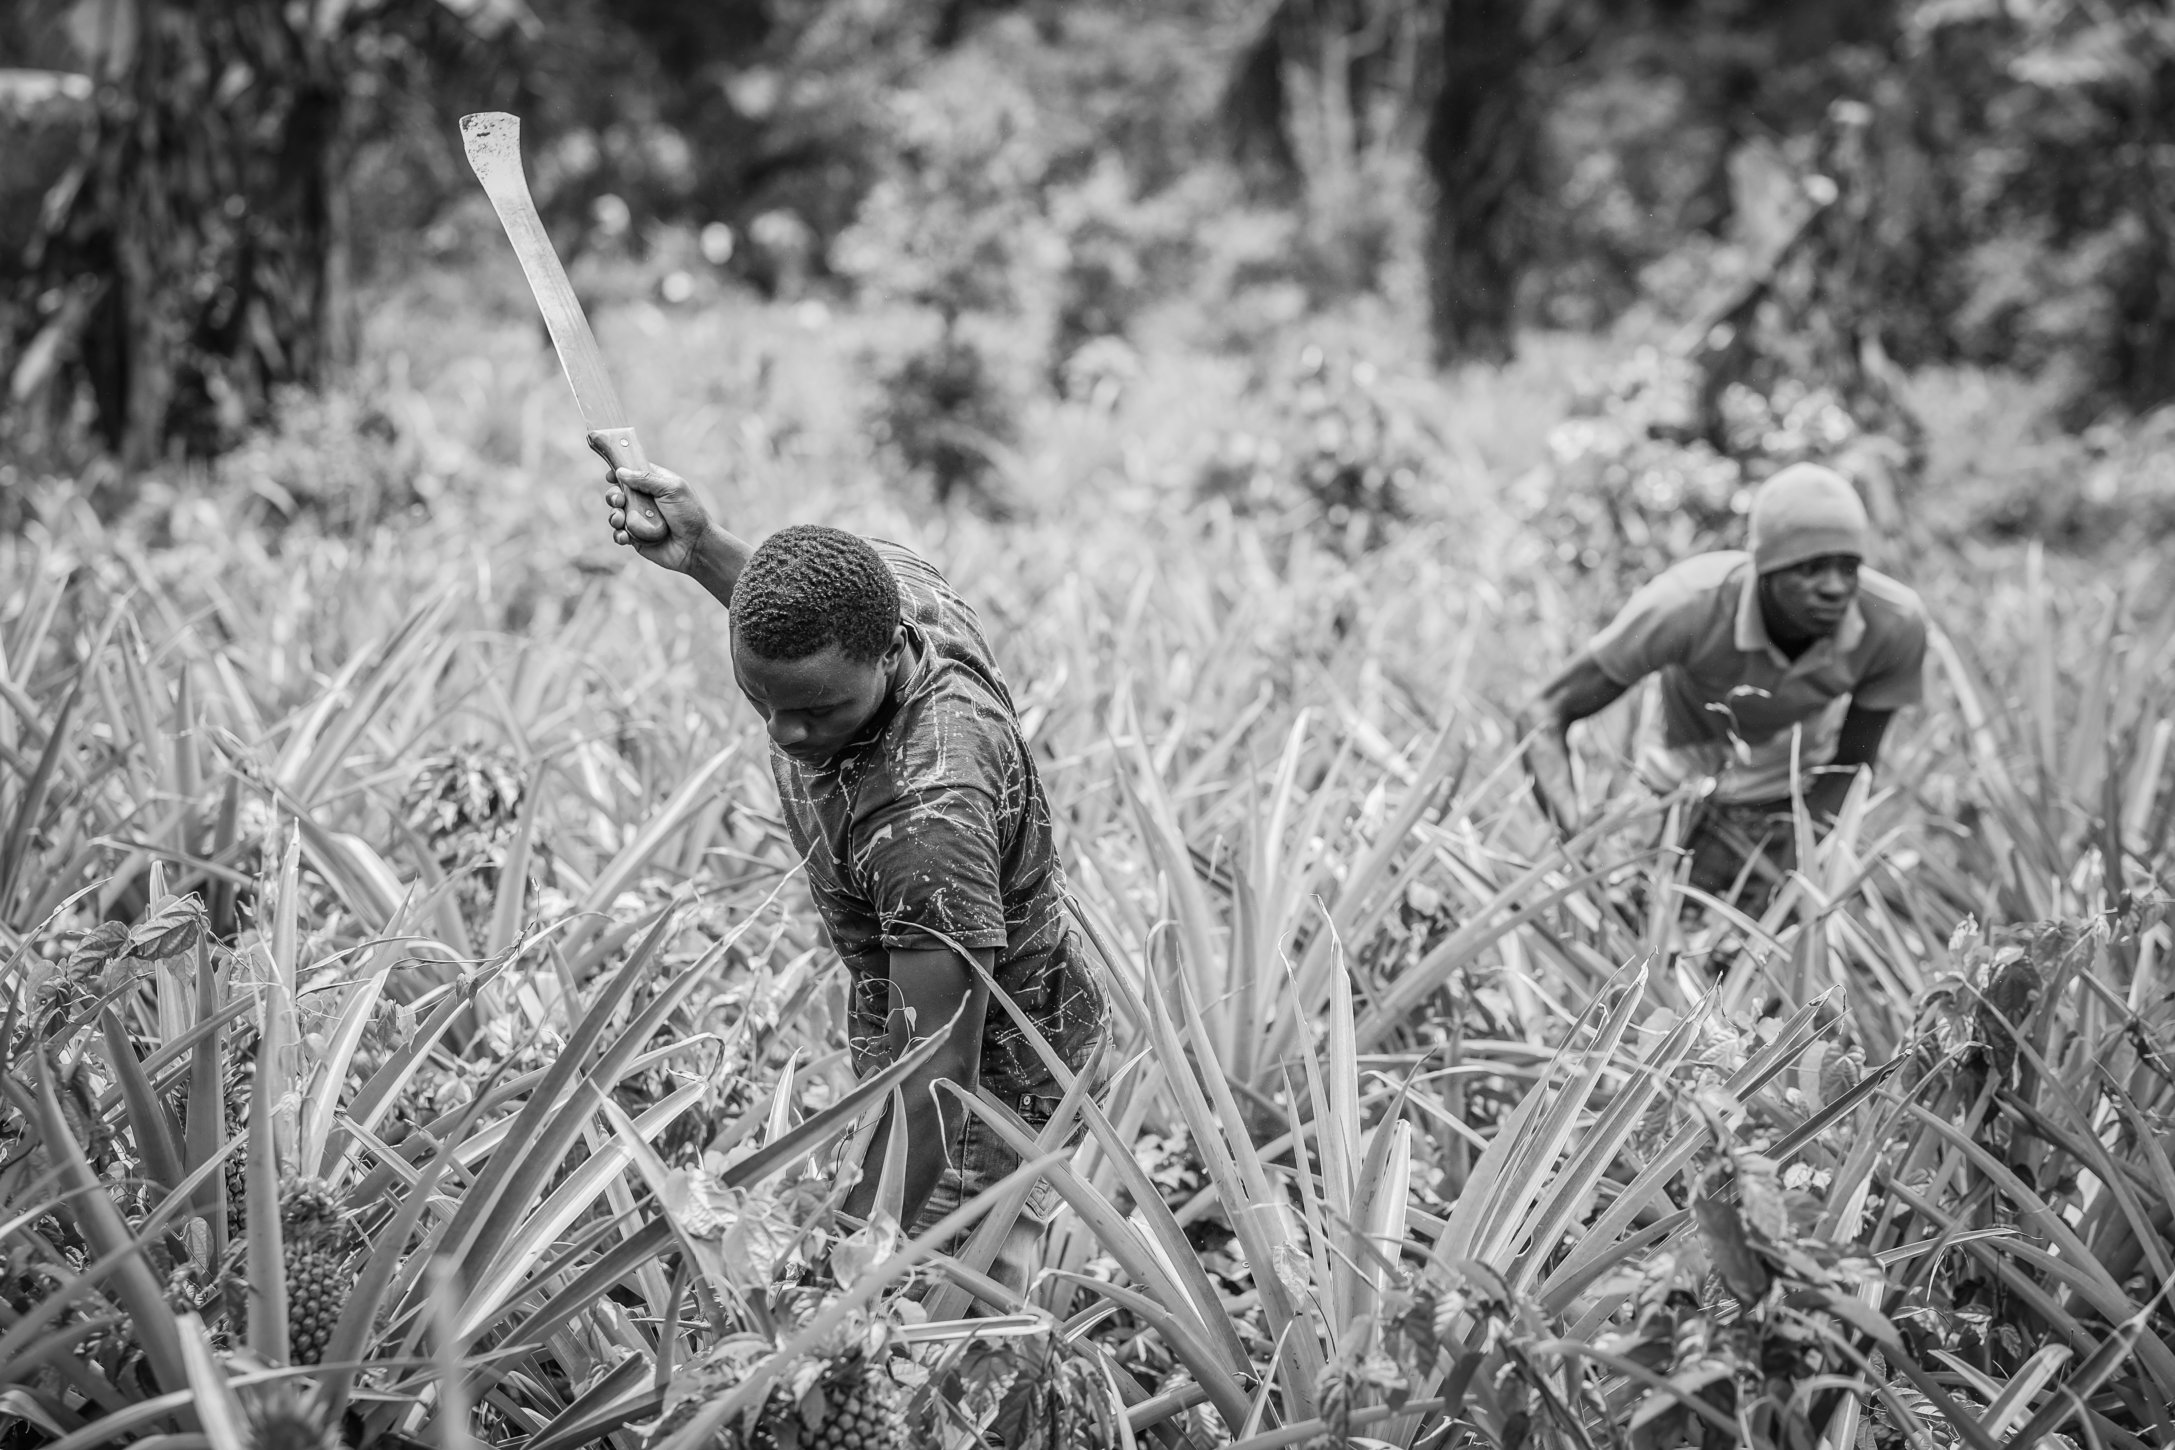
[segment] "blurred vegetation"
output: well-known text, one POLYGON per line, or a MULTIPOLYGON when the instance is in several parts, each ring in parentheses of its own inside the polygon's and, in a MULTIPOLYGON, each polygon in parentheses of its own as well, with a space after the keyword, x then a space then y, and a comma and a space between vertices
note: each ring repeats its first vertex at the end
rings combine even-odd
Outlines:
MULTIPOLYGON (((135 467, 173 452, 215 456, 267 417, 282 384, 320 382, 353 358, 358 288, 456 243, 446 222, 474 204, 450 124, 460 111, 498 106, 525 115, 535 189, 566 255, 652 251, 671 230, 716 227, 713 265, 768 292, 895 297, 929 309, 940 325, 922 360, 880 360, 944 429, 1002 442, 1001 400, 947 401, 977 360, 1004 374, 1031 358, 983 356, 972 317, 1027 323, 1053 382, 1073 352, 1176 298, 1214 316, 1225 344, 1362 293, 1430 315, 1438 360, 1501 360, 1527 325, 1599 327, 1645 305, 1693 320, 1815 209, 1795 333, 1826 328, 1836 345, 1789 363, 1805 386, 1831 386, 1867 428, 1896 431, 1860 408, 1868 353, 1908 366, 1959 362, 2057 375, 2065 424, 2156 405, 2175 391, 2175 288, 2168 259, 2175 30, 2159 0, 2029 6, 1937 0, 1751 5, 1738 0, 1579 0, 1446 6, 1410 1, 743 0, 700 6, 591 0, 260 0, 208 9, 167 0, 26 0, 0 17, 0 61, 94 83, 58 105, 10 86, 0 337, 14 446, 74 458, 93 443, 135 467), (1857 108, 1853 157, 1836 154, 1836 103, 1857 108)), ((987 492, 988 446, 906 443, 910 466, 987 492)))

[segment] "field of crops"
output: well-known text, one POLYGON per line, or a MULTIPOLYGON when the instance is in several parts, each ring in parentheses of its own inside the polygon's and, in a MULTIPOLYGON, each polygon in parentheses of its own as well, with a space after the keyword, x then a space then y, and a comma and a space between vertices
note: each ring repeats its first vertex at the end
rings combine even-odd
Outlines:
MULTIPOLYGON (((1522 504, 1593 344, 1538 336, 1505 372, 1407 380, 1385 347, 1372 393, 1421 420, 1419 502, 1378 534, 1199 480, 1262 454, 1282 406, 1241 363, 1153 348, 1124 390, 1042 408, 1004 464, 1012 516, 936 511, 887 482, 865 436, 853 362, 887 320, 733 301, 681 312, 634 300, 601 319, 652 456, 685 472, 741 533, 821 519, 919 547, 982 612, 1042 764, 1081 916, 1115 970, 1117 1037, 1029 1155, 1067 1204, 1024 1301, 983 1275, 1026 1182, 966 1207, 956 1257, 832 1219, 835 1146, 889 1086, 855 1083, 842 1051, 840 971, 816 930, 710 601, 608 543, 596 474, 512 276, 428 280, 382 302, 365 377, 208 474, 174 475, 101 524, 87 482, 38 481, 40 521, 0 545, 0 954, 9 990, 0 1175, 0 1439, 13 1446, 591 1445, 1429 1446, 2134 1446, 2175 1444, 2175 1030, 2164 903, 2173 635, 2118 569, 1958 538, 1902 538, 1887 566, 1923 591, 1940 620, 1925 706, 1762 920, 1681 906, 1669 807, 1630 788, 1621 710, 1586 734, 1587 795, 1615 809, 1561 847, 1524 796, 1509 713, 1614 602, 1615 574, 1567 566, 1522 504)), ((1342 358, 1371 333, 1362 318, 1320 340, 1342 358)))

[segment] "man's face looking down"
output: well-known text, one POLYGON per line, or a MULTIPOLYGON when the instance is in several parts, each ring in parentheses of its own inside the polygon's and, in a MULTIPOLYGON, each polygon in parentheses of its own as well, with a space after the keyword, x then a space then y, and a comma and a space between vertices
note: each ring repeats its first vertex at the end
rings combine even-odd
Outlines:
POLYGON ((1770 636, 1784 639, 1817 639, 1834 634, 1858 593, 1860 561, 1852 555, 1822 555, 1760 576, 1761 605, 1770 636))
POLYGON ((808 764, 821 764, 834 756, 860 734, 882 707, 906 648, 905 632, 901 627, 882 656, 870 661, 853 660, 834 641, 819 652, 794 660, 769 660, 745 648, 734 631, 731 662, 737 685, 764 722, 770 740, 789 757, 808 764))

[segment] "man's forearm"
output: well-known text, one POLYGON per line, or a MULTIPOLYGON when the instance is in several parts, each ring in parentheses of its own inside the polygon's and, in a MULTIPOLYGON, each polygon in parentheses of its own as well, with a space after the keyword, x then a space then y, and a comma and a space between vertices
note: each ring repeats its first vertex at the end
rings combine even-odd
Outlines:
MULTIPOLYGON (((901 1088, 906 1107, 906 1154, 901 1228, 910 1227, 950 1163, 948 1145, 958 1139, 967 1109, 935 1084, 942 1079, 958 1083, 961 1075, 950 1072, 926 1072, 912 1075, 901 1088)), ((865 1219, 874 1209, 894 1113, 887 1107, 861 1165, 861 1175, 843 1204, 845 1213, 865 1219)))
POLYGON ((688 565, 687 573, 722 605, 729 609, 733 590, 752 552, 748 544, 720 526, 713 525, 693 553, 688 565))
POLYGON ((1524 760, 1536 800, 1553 825, 1567 836, 1575 831, 1578 817, 1577 799, 1565 727, 1554 720, 1543 718, 1536 721, 1521 720, 1521 726, 1530 732, 1524 760))
POLYGON ((1814 770, 1804 793, 1807 812, 1817 819, 1828 820, 1838 815, 1859 770, 1871 768, 1860 764, 1831 765, 1814 770))
POLYGON ((1893 717, 1893 711, 1863 708, 1854 702, 1843 719, 1830 763, 1813 771, 1805 792, 1808 811, 1823 819, 1831 819, 1840 811, 1860 768, 1870 772, 1877 762, 1886 732, 1893 717))

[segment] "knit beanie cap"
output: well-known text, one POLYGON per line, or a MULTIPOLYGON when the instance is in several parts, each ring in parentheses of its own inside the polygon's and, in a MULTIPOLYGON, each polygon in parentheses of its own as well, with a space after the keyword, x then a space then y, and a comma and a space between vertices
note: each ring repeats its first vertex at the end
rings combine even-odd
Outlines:
POLYGON ((1750 549, 1757 572, 1763 575, 1830 554, 1864 558, 1870 533, 1870 519, 1854 487, 1836 471, 1816 464, 1800 463, 1785 467, 1762 483, 1755 491, 1750 510, 1750 549))

